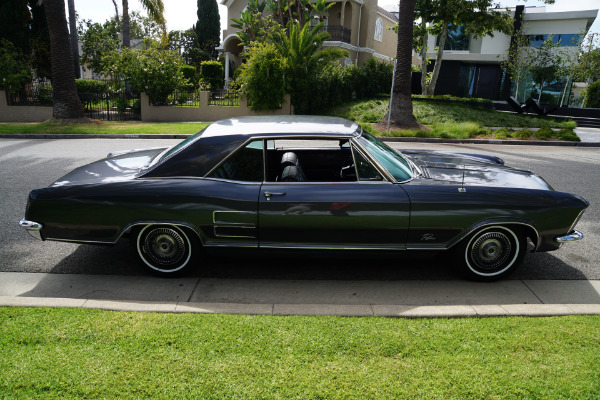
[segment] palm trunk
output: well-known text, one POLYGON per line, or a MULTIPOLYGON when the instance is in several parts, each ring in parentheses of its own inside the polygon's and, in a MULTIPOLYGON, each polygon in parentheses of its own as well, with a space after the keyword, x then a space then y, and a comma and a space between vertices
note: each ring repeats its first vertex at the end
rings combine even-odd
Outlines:
MULTIPOLYGON (((397 50, 397 67, 394 82, 392 106, 388 112, 390 119, 390 124, 393 129, 419 129, 421 128, 413 114, 411 94, 411 65, 412 49, 413 27, 415 0, 404 0, 400 2, 397 50)), ((388 114, 378 126, 379 129, 386 130, 388 114)))
POLYGON ((423 33, 422 38, 421 61, 421 83, 422 95, 427 95, 427 84, 426 80, 427 76, 427 52, 428 48, 427 43, 428 35, 426 29, 426 21, 422 20, 422 25, 423 33))
POLYGON ((129 48, 130 46, 130 19, 128 9, 128 0, 122 0, 122 40, 123 46, 129 48))
POLYGON ((74 0, 68 0, 69 22, 70 37, 70 41, 73 57, 73 62, 75 77, 77 78, 81 78, 80 70, 79 51, 78 43, 77 26, 76 21, 74 0))
POLYGON ((53 92, 53 117, 59 119, 84 118, 83 108, 76 90, 75 79, 73 68, 73 56, 71 51, 69 35, 66 18, 64 0, 46 0, 44 4, 50 40, 51 64, 51 69, 53 92))
POLYGON ((438 49, 436 55, 435 65, 434 68, 428 91, 428 95, 433 96, 434 94, 436 83, 438 78, 442 63, 443 52, 448 32, 448 22, 444 20, 442 31, 439 42, 438 49))

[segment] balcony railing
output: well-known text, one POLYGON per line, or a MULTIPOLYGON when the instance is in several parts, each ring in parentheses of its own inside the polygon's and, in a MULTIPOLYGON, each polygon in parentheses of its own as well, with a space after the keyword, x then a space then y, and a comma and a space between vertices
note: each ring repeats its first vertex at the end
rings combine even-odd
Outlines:
POLYGON ((324 27, 322 31, 328 32, 330 35, 329 41, 338 41, 347 43, 351 43, 351 29, 340 25, 330 25, 324 27))

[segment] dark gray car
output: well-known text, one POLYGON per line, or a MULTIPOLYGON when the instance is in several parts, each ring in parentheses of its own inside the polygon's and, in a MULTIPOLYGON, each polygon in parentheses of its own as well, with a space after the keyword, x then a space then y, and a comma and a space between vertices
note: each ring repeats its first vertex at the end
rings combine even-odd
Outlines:
POLYGON ((141 261, 153 272, 164 275, 180 274, 201 263, 202 253, 226 248, 360 251, 443 251, 449 253, 461 271, 472 280, 496 280, 512 272, 522 261, 530 239, 533 251, 550 251, 558 249, 562 243, 579 240, 584 236, 573 229, 589 203, 579 196, 553 190, 542 178, 530 172, 507 167, 501 159, 484 155, 417 151, 396 152, 352 122, 340 118, 306 116, 248 117, 218 121, 172 148, 157 148, 109 154, 107 158, 78 168, 47 187, 30 192, 25 218, 19 223, 37 238, 82 243, 113 244, 128 235, 141 261))

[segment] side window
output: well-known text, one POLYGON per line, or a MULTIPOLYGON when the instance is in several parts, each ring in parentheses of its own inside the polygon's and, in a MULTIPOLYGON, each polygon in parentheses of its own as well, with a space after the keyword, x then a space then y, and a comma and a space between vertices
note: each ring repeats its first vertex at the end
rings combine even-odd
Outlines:
POLYGON ((292 138, 288 139, 276 139, 273 143, 267 142, 266 156, 267 162, 267 181, 274 182, 332 182, 353 181, 357 180, 351 151, 348 139, 322 138, 292 138))
POLYGON ((264 170, 263 157, 263 140, 255 140, 238 150, 228 158, 215 170, 207 177, 231 180, 249 182, 262 182, 264 170))
POLYGON ((360 181, 380 181, 384 179, 379 173, 373 166, 360 152, 353 148, 353 152, 357 174, 360 181))

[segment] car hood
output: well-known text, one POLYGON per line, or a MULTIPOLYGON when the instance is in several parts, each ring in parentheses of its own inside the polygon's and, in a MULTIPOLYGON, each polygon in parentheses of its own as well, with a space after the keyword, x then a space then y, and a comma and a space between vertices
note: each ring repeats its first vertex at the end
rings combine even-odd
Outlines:
POLYGON ((76 169, 54 182, 51 186, 65 186, 78 184, 101 183, 105 183, 129 180, 138 176, 144 168, 148 167, 154 159, 168 148, 151 148, 150 149, 123 151, 110 154, 105 158, 83 166, 76 169))
POLYGON ((497 157, 466 153, 452 153, 429 151, 409 151, 401 152, 416 165, 421 173, 418 179, 421 183, 427 182, 469 186, 484 186, 552 190, 551 186, 541 177, 529 171, 520 170, 505 166, 503 160, 497 157))

